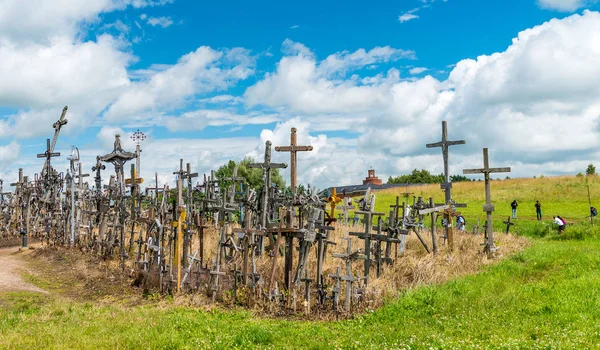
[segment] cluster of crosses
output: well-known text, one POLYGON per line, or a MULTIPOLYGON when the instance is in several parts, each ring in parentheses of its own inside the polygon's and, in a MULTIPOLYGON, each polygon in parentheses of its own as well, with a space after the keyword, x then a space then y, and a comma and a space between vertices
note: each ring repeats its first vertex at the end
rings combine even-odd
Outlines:
MULTIPOLYGON (((146 138, 139 130, 131 137, 137 144, 135 152, 125 151, 117 134, 112 152, 97 157, 93 166, 94 188, 83 182, 84 175, 77 148, 72 150, 67 174, 56 171, 51 164, 52 157, 61 156, 54 149, 61 128, 66 124, 66 106, 54 126, 53 140, 48 139, 45 152, 37 155, 45 160, 41 173, 29 179, 20 168, 14 192, 3 192, 0 179, 0 231, 3 237, 19 234, 38 238, 46 245, 75 247, 91 254, 120 261, 121 269, 137 269, 146 288, 157 288, 166 293, 204 293, 215 302, 231 295, 240 303, 243 298, 272 307, 296 308, 297 301, 302 301, 306 312, 317 309, 349 312, 367 299, 370 281, 381 276, 385 269, 399 261, 405 250, 406 237, 413 232, 428 253, 438 254, 439 247, 435 224, 431 225, 431 248, 424 238, 424 217, 429 214, 434 224, 440 214, 451 224, 456 208, 466 206, 452 201, 448 161, 448 148, 466 141, 448 141, 446 121, 442 122, 442 140, 426 147, 442 147, 445 181, 441 186, 445 193, 445 203, 437 203, 415 196, 410 204, 408 190, 403 203, 398 195, 387 213, 374 211, 376 196, 369 188, 359 201, 338 197, 335 191, 327 197, 320 196, 314 188, 307 191, 297 191, 297 152, 311 152, 313 147, 298 145, 296 128, 291 129, 290 144, 275 147, 275 151, 290 153, 290 192, 272 185, 273 170, 287 168, 288 164, 271 162, 272 142, 266 141, 263 161, 247 166, 262 171, 262 186, 257 189, 250 188, 235 168, 231 177, 218 180, 213 170, 194 186, 194 179, 200 176, 181 158, 178 170, 174 172, 177 187, 160 186, 156 173, 153 186, 141 191, 140 165, 141 143, 146 138), (332 240, 332 232, 342 225, 335 218, 336 204, 344 224, 348 224, 349 210, 354 209, 354 216, 362 216, 361 230, 352 230, 338 242, 332 240), (103 185, 108 163, 113 164, 114 172, 103 185), (337 269, 326 271, 326 261, 338 265, 337 269), (127 179, 125 168, 135 158, 137 164, 130 164, 127 179), (337 253, 330 251, 338 245, 337 253)), ((487 221, 484 250, 492 255, 495 251, 491 216, 494 209, 491 203, 489 173, 510 171, 510 168, 489 168, 488 151, 484 149, 484 168, 463 170, 465 174, 483 173, 485 177, 487 221)), ((446 224, 442 237, 450 250, 454 247, 452 225, 446 224)))

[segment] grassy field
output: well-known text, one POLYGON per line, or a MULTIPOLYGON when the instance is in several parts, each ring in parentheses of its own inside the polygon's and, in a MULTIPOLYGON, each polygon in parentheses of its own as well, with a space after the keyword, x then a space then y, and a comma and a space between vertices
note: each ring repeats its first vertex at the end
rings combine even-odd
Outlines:
MULTIPOLYGON (((589 220, 588 187, 588 182, 592 206, 600 207, 600 176, 582 177, 569 176, 571 177, 549 177, 526 179, 495 180, 491 182, 492 202, 495 206, 494 221, 494 230, 502 232, 507 226, 501 223, 513 214, 510 204, 515 199, 519 202, 517 220, 513 220, 515 224, 511 229, 520 232, 535 230, 540 230, 551 223, 553 216, 560 215, 569 223, 576 223, 589 220), (534 204, 537 199, 542 205, 543 223, 537 223, 534 204)), ((454 183, 452 191, 453 199, 458 203, 467 203, 467 208, 457 209, 464 215, 469 226, 475 224, 479 221, 481 226, 486 221, 486 215, 482 208, 485 201, 484 181, 454 183)), ((405 201, 406 188, 398 188, 377 192, 376 211, 389 212, 391 204, 395 204, 396 196, 400 196, 400 202, 405 201)), ((436 183, 435 185, 415 186, 408 187, 408 192, 413 192, 408 201, 412 204, 412 196, 421 196, 427 202, 430 197, 437 203, 442 203, 444 199, 444 193, 436 183)))
MULTIPOLYGON (((247 348, 377 348, 600 348, 600 235, 600 228, 582 224, 570 226, 562 236, 553 231, 538 231, 534 211, 527 213, 527 203, 533 203, 539 186, 544 188, 545 197, 540 198, 546 210, 563 209, 558 213, 574 221, 583 219, 587 212, 587 189, 580 190, 580 179, 555 178, 548 179, 497 181, 492 184, 498 214, 508 216, 515 191, 521 194, 521 209, 519 223, 527 221, 534 224, 520 226, 521 233, 532 237, 532 245, 524 251, 486 268, 479 274, 454 279, 442 285, 422 287, 406 291, 384 307, 351 320, 332 322, 317 322, 259 318, 247 311, 214 309, 210 311, 178 305, 176 301, 150 302, 138 306, 116 302, 107 304, 79 301, 53 294, 48 296, 32 293, 5 293, 0 295, 0 348, 247 348), (581 199, 577 193, 586 193, 581 199)), ((481 209, 483 184, 455 184, 456 199, 471 204, 465 212, 469 221, 478 216, 481 209)), ((378 205, 384 206, 395 194, 387 193, 378 197, 378 205)), ((440 190, 422 188, 433 193, 440 190)))

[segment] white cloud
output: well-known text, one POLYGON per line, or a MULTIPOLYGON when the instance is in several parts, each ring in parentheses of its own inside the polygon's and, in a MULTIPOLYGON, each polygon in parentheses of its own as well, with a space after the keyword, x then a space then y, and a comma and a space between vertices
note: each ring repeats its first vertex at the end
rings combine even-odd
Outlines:
MULTIPOLYGON (((409 81, 377 75, 373 77, 334 77, 324 73, 314 55, 300 43, 296 45, 301 48, 281 59, 275 72, 266 74, 264 78, 246 91, 247 102, 251 105, 260 104, 302 116, 312 130, 318 130, 324 124, 336 130, 350 130, 357 132, 356 145, 360 151, 344 151, 345 159, 359 155, 375 159, 372 164, 382 175, 421 167, 440 172, 441 156, 423 147, 426 143, 439 141, 441 119, 449 119, 450 137, 454 139, 467 139, 467 145, 452 149, 453 173, 460 173, 461 167, 481 166, 481 147, 490 147, 500 165, 514 165, 512 177, 534 173, 563 173, 577 165, 599 158, 595 151, 600 145, 600 83, 595 77, 600 76, 600 68, 596 63, 600 58, 600 13, 586 11, 583 15, 576 15, 560 20, 556 19, 522 32, 505 51, 458 62, 446 81, 439 81, 429 76, 409 81), (549 171, 541 171, 543 164, 558 163, 561 156, 573 166, 552 166, 549 171), (398 160, 396 164, 376 161, 378 157, 398 160), (359 115, 367 119, 360 122, 359 115), (347 120, 353 121, 348 128, 347 120)), ((305 170, 322 169, 325 174, 334 170, 323 161, 305 170)))
POLYGON ((51 1, 43 0, 1 0, 0 5, 0 41, 11 41, 23 43, 39 42, 48 43, 57 37, 65 37, 74 38, 84 24, 97 22, 100 14, 124 9, 128 6, 140 8, 166 5, 173 2, 173 0, 162 0, 158 1, 140 0, 55 0, 51 1))
POLYGON ((572 12, 584 7, 589 6, 597 2, 597 0, 537 0, 538 5, 542 8, 546 9, 559 11, 566 12, 572 12))
POLYGON ((204 109, 184 113, 180 116, 176 117, 169 117, 165 118, 164 124, 170 131, 197 130, 201 130, 208 126, 245 125, 254 125, 269 124, 280 120, 279 116, 274 114, 268 115, 253 113, 245 115, 241 115, 227 110, 220 110, 204 109))
POLYGON ((159 26, 163 28, 167 28, 173 24, 173 20, 169 17, 150 17, 147 19, 147 23, 154 27, 159 26))
POLYGON ((238 82, 247 78, 254 73, 254 60, 245 49, 236 48, 224 51, 217 51, 209 47, 203 46, 196 50, 181 57, 175 65, 163 67, 158 71, 145 72, 146 79, 130 84, 110 107, 105 116, 108 120, 115 121, 138 116, 145 113, 160 111, 166 109, 172 109, 185 103, 187 99, 191 98, 200 93, 224 90, 238 82))
POLYGON ((13 140, 12 142, 7 145, 0 146, 0 171, 3 171, 7 169, 19 158, 20 152, 20 146, 17 142, 13 140))
POLYGON ((420 16, 413 14, 420 10, 420 8, 414 8, 414 9, 407 11, 401 15, 399 17, 399 22, 402 23, 415 19, 418 19, 419 17, 420 16))
POLYGON ((412 75, 417 75, 422 73, 428 70, 427 68, 421 67, 414 67, 409 70, 409 73, 412 75))
POLYGON ((400 15, 398 19, 401 22, 399 23, 403 23, 414 19, 418 19, 419 17, 420 16, 410 13, 406 13, 401 15, 400 15))

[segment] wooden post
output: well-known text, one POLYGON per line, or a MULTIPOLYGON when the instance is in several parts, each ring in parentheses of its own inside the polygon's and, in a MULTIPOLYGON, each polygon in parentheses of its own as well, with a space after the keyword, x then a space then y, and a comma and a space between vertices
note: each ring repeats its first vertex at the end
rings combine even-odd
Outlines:
POLYGON ((493 229, 492 214, 494 210, 494 206, 491 202, 490 173, 511 172, 511 167, 495 168, 489 168, 488 148, 483 148, 483 152, 484 168, 476 169, 464 169, 462 174, 477 174, 484 173, 485 185, 486 203, 483 207, 483 211, 486 212, 487 221, 486 224, 486 233, 487 233, 484 250, 489 255, 493 255, 497 249, 495 246, 494 241, 493 229))
MULTIPOLYGON (((436 256, 438 252, 437 235, 436 231, 437 211, 436 213, 435 211, 431 213, 431 224, 432 244, 432 248, 434 256, 436 256)), ((429 198, 429 205, 430 207, 434 207, 434 203, 433 198, 429 198)))
POLYGON ((182 179, 183 178, 179 177, 177 182, 178 192, 178 215, 177 238, 176 258, 177 270, 177 293, 180 293, 181 275, 181 256, 183 240, 182 239, 182 215, 183 211, 182 204, 182 179))

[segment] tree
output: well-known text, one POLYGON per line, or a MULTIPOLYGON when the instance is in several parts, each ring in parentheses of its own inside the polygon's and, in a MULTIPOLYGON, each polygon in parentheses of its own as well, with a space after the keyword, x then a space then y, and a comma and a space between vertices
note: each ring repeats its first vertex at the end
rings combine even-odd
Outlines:
MULTIPOLYGON (((238 163, 232 160, 231 160, 226 164, 222 166, 215 172, 215 176, 219 183, 219 188, 224 189, 231 187, 231 181, 225 180, 232 177, 235 166, 238 165, 238 177, 243 177, 246 181, 246 185, 253 189, 257 190, 263 185, 262 180, 263 170, 258 168, 249 168, 248 165, 256 162, 251 157, 246 157, 238 163)), ((281 188, 285 188, 285 182, 277 169, 271 169, 271 182, 281 188)))
MULTIPOLYGON (((443 183, 445 180, 443 174, 433 175, 428 171, 424 169, 420 170, 414 169, 411 174, 403 175, 396 177, 389 176, 387 183, 390 184, 402 184, 406 183, 417 184, 422 184, 443 183)), ((454 175, 450 176, 450 182, 472 181, 465 176, 461 175, 454 175)))
POLYGON ((594 165, 593 164, 589 164, 586 170, 586 175, 595 175, 596 173, 596 169, 594 165))

